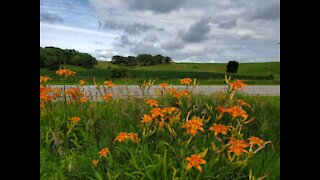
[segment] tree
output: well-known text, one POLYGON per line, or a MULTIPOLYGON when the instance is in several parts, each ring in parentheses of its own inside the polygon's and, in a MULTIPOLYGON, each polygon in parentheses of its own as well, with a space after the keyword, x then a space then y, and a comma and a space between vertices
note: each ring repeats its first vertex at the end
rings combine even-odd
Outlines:
POLYGON ((154 64, 164 64, 164 60, 165 58, 161 55, 155 55, 157 56, 153 56, 153 60, 154 64))
POLYGON ((60 66, 60 64, 58 58, 55 56, 47 56, 46 61, 44 63, 45 67, 47 67, 51 70, 57 70, 60 66))
POLYGON ((47 59, 47 54, 42 50, 44 49, 40 47, 40 68, 41 68, 45 67, 45 63, 47 59))
POLYGON ((136 59, 137 59, 138 64, 140 64, 142 66, 147 66, 152 64, 154 62, 152 61, 153 59, 152 55, 148 54, 140 54, 142 55, 138 55, 136 59))
POLYGON ((137 66, 135 65, 143 66, 147 66, 159 64, 169 64, 173 62, 171 58, 160 55, 156 55, 152 56, 151 54, 141 54, 136 57, 132 56, 125 57, 117 55, 113 56, 111 62, 113 64, 123 65, 128 66, 137 66))
POLYGON ((89 69, 89 68, 93 68, 93 66, 97 64, 97 62, 95 58, 90 55, 86 53, 81 53, 83 54, 79 54, 72 57, 71 62, 74 65, 83 67, 89 69))
POLYGON ((168 64, 172 63, 173 62, 171 58, 169 57, 165 57, 165 63, 168 64))
POLYGON ((81 66, 85 68, 93 68, 95 64, 96 65, 97 65, 97 61, 94 57, 89 54, 85 53, 81 53, 72 49, 72 50, 56 48, 57 47, 46 47, 44 48, 40 47, 40 67, 45 67, 53 70, 60 66, 60 67, 64 65, 74 65, 81 66))
POLYGON ((226 67, 226 72, 229 73, 237 73, 238 67, 239 66, 238 62, 234 61, 229 61, 226 67))
POLYGON ((117 55, 116 55, 112 57, 111 63, 114 64, 125 64, 125 57, 117 55))
POLYGON ((134 56, 128 56, 126 59, 127 66, 133 66, 137 65, 137 64, 136 60, 134 56))

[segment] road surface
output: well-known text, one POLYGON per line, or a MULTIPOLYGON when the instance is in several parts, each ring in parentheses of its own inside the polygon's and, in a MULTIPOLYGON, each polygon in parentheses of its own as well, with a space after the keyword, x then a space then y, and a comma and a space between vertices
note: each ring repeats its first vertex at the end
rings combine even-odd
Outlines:
MULTIPOLYGON (((254 95, 280 96, 280 85, 251 85, 246 87, 245 86, 244 90, 239 90, 239 92, 243 94, 254 95)), ((142 95, 142 91, 140 89, 138 85, 130 85, 126 86, 122 85, 118 85, 118 86, 113 87, 113 92, 105 86, 104 86, 107 93, 111 93, 115 95, 126 96, 130 95, 131 96, 140 96, 142 95)), ((194 93, 195 94, 214 94, 220 92, 226 92, 227 90, 227 86, 225 85, 216 85, 212 86, 201 85, 194 87, 193 91, 194 93)), ((83 86, 85 94, 90 94, 90 93, 94 96, 99 94, 99 93, 94 85, 85 85, 87 86, 83 86)), ((150 96, 154 96, 155 94, 155 88, 160 90, 160 86, 154 86, 149 89, 150 96)), ((173 88, 177 89, 182 90, 186 89, 186 86, 173 86, 173 88)), ((58 88, 62 88, 64 86, 60 85, 50 85, 50 87, 58 88)), ((77 87, 74 85, 67 85, 66 89, 73 87, 77 87)), ((104 92, 102 85, 101 87, 101 91, 104 92)), ((191 85, 188 89, 192 88, 191 85)))

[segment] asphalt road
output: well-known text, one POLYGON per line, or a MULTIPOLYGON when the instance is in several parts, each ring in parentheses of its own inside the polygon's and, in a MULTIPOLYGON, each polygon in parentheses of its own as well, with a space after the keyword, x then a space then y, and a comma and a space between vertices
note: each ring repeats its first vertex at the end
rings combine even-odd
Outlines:
MULTIPOLYGON (((251 85, 246 87, 245 86, 244 90, 239 90, 240 93, 251 95, 276 96, 280 96, 280 85, 251 85)), ((142 95, 142 91, 140 89, 138 85, 130 85, 126 86, 122 85, 118 85, 118 86, 113 87, 113 92, 111 92, 105 85, 105 89, 107 93, 111 93, 115 95, 128 96, 126 95, 135 96, 140 96, 142 95)), ((227 86, 225 85, 208 86, 202 85, 200 85, 195 87, 193 91, 195 95, 196 94, 214 94, 221 91, 226 92, 227 90, 227 86)), ((99 93, 94 85, 87 85, 83 87, 86 94, 90 94, 90 93, 94 96, 99 94, 99 93)), ((159 87, 158 86, 154 86, 150 88, 148 92, 149 92, 151 96, 155 95, 155 88, 159 89, 159 87)), ((187 88, 185 87, 187 86, 172 86, 176 89, 182 90, 187 88)), ((58 85, 51 85, 51 87, 56 87, 61 88, 64 86, 58 85)), ((77 86, 71 85, 67 85, 66 88, 76 87, 77 86)), ((101 91, 104 92, 102 85, 101 87, 101 91)), ((192 87, 188 87, 189 89, 192 87)))

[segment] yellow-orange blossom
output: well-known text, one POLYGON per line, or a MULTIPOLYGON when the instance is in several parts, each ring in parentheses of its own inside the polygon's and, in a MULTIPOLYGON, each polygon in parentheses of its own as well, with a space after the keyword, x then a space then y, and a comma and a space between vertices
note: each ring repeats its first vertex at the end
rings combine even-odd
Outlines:
POLYGON ((187 130, 186 134, 191 134, 192 136, 196 136, 198 132, 199 129, 200 131, 204 132, 204 130, 202 126, 203 126, 203 123, 202 123, 200 118, 198 117, 194 117, 194 118, 186 122, 182 127, 182 128, 186 128, 187 130))
POLYGON ((214 123, 214 125, 209 128, 210 131, 214 131, 214 136, 216 136, 220 133, 224 135, 226 135, 228 130, 228 126, 225 126, 221 124, 216 125, 218 124, 214 123))
POLYGON ((192 155, 190 156, 192 157, 187 157, 186 160, 189 161, 186 167, 187 171, 188 170, 193 167, 196 167, 201 173, 202 171, 202 169, 200 165, 202 164, 206 164, 206 162, 203 158, 202 160, 202 154, 194 154, 192 155))
POLYGON ((182 78, 184 79, 180 79, 180 83, 186 85, 191 85, 189 84, 193 81, 189 78, 182 78))
POLYGON ((100 156, 101 157, 102 156, 107 157, 107 153, 110 153, 109 149, 107 147, 105 148, 98 152, 98 153, 100 156))

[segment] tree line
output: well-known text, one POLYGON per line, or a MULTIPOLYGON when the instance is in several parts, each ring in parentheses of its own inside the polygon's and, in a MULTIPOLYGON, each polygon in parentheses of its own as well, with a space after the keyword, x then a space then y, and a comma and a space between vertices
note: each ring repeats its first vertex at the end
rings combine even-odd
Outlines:
POLYGON ((130 56, 126 57, 118 55, 113 56, 111 62, 113 64, 123 65, 128 66, 146 66, 160 64, 169 64, 173 62, 173 61, 170 57, 159 55, 155 55, 153 56, 149 54, 141 54, 136 57, 132 56, 130 56))
POLYGON ((43 68, 48 68, 52 70, 56 70, 57 69, 63 65, 74 65, 83 67, 88 69, 93 68, 96 64, 97 66, 97 61, 94 57, 87 53, 82 53, 77 51, 73 49, 62 49, 55 47, 43 47, 45 48, 40 47, 40 67, 43 68))

